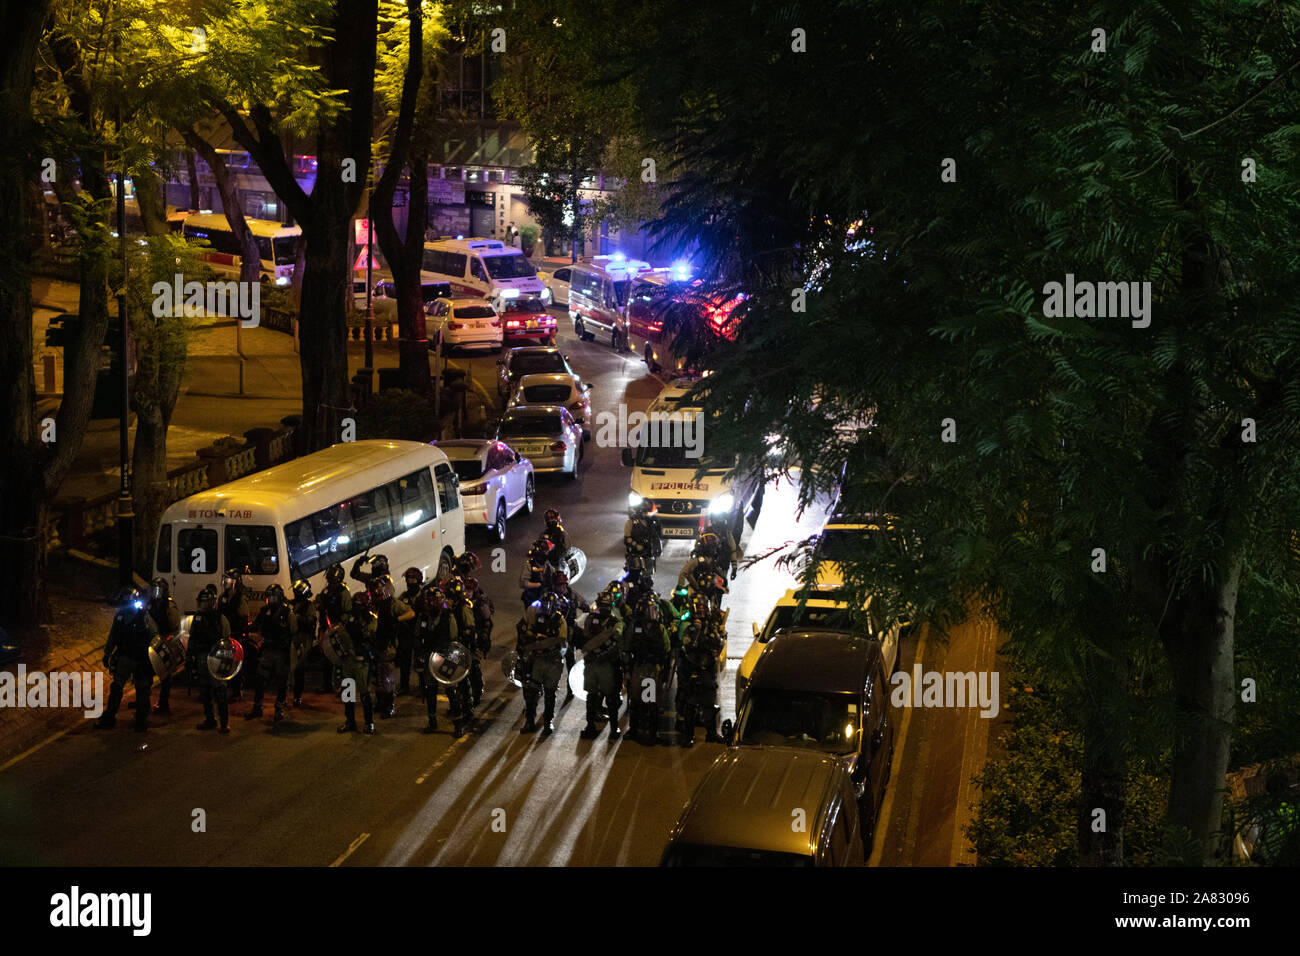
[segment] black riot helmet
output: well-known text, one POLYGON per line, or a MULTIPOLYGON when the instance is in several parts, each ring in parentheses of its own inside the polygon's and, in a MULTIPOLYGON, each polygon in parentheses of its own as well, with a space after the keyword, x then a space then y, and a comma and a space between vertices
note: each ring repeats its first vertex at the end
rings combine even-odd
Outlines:
POLYGON ((547 590, 536 603, 535 622, 539 625, 547 624, 559 614, 560 598, 553 592, 547 590))
POLYGON ((155 577, 151 583, 149 594, 150 600, 155 602, 166 601, 170 596, 170 590, 169 585, 165 578, 161 577, 155 577))
POLYGON ((200 612, 215 610, 218 597, 217 589, 214 585, 210 584, 202 588, 198 593, 196 599, 196 603, 197 607, 200 612))
POLYGON ((475 553, 467 550, 459 555, 455 559, 455 567, 456 573, 462 576, 468 575, 482 566, 481 561, 475 553))
POLYGON ((283 588, 279 583, 273 583, 268 585, 265 592, 266 604, 275 607, 283 603, 285 595, 283 588))
POLYGON ((646 591, 641 595, 637 605, 637 612, 642 619, 648 622, 657 622, 660 617, 660 609, 659 598, 651 591, 646 591))
POLYGON ((232 567, 226 571, 222 578, 222 586, 224 590, 238 589, 242 587, 242 575, 243 573, 241 569, 232 567))
POLYGON ((380 554, 372 557, 369 563, 371 575, 385 576, 390 573, 388 558, 384 555, 380 554))
POLYGON ((407 568, 403 573, 404 579, 409 589, 416 589, 420 588, 424 580, 424 574, 420 568, 413 566, 407 568))
POLYGON ((548 528, 554 525, 558 525, 562 523, 562 517, 560 513, 557 509, 551 508, 546 511, 544 516, 545 522, 548 528))
POLYGON ((392 598, 395 593, 395 586, 391 576, 387 574, 384 574, 371 580, 370 591, 373 601, 385 601, 392 598))
POLYGON ((342 584, 345 578, 345 572, 341 563, 335 563, 326 570, 326 581, 328 585, 337 585, 342 584))
POLYGON ((313 593, 310 585, 306 580, 298 579, 293 582, 292 589, 295 600, 301 601, 312 599, 313 593))

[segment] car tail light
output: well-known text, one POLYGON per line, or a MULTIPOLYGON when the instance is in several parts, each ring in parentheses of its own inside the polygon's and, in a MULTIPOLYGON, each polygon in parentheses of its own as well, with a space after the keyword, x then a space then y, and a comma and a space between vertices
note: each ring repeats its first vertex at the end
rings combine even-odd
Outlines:
POLYGON ((549 450, 555 452, 563 452, 567 450, 567 444, 563 441, 558 441, 553 443, 549 446, 549 450))
POLYGON ((521 325, 520 321, 516 320, 511 320, 507 321, 507 328, 516 328, 521 325))

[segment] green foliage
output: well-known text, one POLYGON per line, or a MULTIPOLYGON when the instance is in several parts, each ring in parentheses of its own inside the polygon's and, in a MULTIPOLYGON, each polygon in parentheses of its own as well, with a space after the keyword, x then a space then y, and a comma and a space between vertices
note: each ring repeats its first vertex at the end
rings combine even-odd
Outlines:
POLYGON ((368 403, 357 415, 357 430, 359 439, 400 439, 426 442, 440 437, 440 427, 434 412, 432 400, 426 396, 405 389, 387 389, 372 397, 368 403))
MULTIPOLYGON (((1011 720, 996 742, 996 753, 975 777, 980 790, 972 821, 966 829, 981 866, 1073 866, 1078 864, 1077 826, 1081 799, 1082 741, 1077 725, 1059 699, 1041 685, 1026 686, 1022 677, 1011 675, 1003 709, 1011 720)), ((1128 865, 1159 865, 1160 835, 1168 788, 1161 776, 1167 769, 1159 762, 1129 774, 1126 790, 1125 850, 1128 865)))

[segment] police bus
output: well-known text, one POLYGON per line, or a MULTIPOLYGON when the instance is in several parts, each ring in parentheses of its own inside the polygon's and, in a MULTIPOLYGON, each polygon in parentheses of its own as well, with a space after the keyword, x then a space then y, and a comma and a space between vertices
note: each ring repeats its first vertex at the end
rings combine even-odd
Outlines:
POLYGON ((338 444, 193 495, 170 506, 162 517, 158 534, 153 574, 170 581, 171 592, 184 614, 194 612, 197 592, 207 584, 218 584, 226 569, 238 568, 255 597, 277 582, 289 593, 293 580, 306 579, 319 594, 327 567, 366 554, 385 554, 395 575, 411 565, 441 579, 450 575, 454 556, 464 550, 464 513, 459 497, 457 478, 445 453, 429 444, 396 440, 365 440, 338 444))
MULTIPOLYGON (((291 281, 298 245, 301 241, 301 227, 289 226, 270 220, 246 218, 246 222, 258 244, 260 257, 260 279, 283 287, 291 281)), ((241 247, 225 216, 207 213, 187 215, 180 228, 185 239, 206 240, 210 245, 201 249, 199 257, 219 273, 238 279, 242 262, 241 247)))
POLYGON ((492 300, 500 312, 504 300, 533 297, 544 298, 545 285, 537 276, 535 268, 521 250, 494 239, 460 238, 426 242, 424 246, 422 275, 426 281, 444 281, 449 283, 454 295, 480 297, 492 300))

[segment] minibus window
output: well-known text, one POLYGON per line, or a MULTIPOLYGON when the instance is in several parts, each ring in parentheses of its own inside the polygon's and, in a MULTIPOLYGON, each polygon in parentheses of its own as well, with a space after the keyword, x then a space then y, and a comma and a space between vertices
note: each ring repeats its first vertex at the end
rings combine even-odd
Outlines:
POLYGON ((466 265, 466 255, 462 253, 450 253, 445 253, 444 267, 443 272, 449 275, 461 277, 465 275, 466 265))
POLYGON ((285 531, 290 569, 296 569, 295 575, 305 578, 315 574, 320 570, 317 552, 317 546, 311 516, 286 524, 285 531))
POLYGON ((427 467, 390 483, 387 487, 395 522, 400 520, 401 527, 394 530, 399 534, 405 530, 430 520, 436 516, 432 480, 427 467))
POLYGON ((165 523, 160 526, 157 545, 156 568, 161 573, 170 573, 172 566, 172 527, 170 523, 165 523))
POLYGON ((444 463, 440 463, 435 468, 441 513, 445 515, 459 507, 459 500, 456 475, 450 466, 444 463))
POLYGON ((177 560, 180 573, 209 575, 219 573, 222 569, 218 567, 218 537, 215 529, 201 528, 183 528, 179 531, 177 541, 177 560))
POLYGON ((487 281, 482 267, 478 258, 474 258, 470 260, 470 272, 473 277, 483 281, 487 281))
POLYGON ((334 562, 343 560, 351 554, 350 545, 350 529, 344 504, 337 504, 316 512, 311 518, 317 550, 316 554, 317 570, 334 562))
POLYGON ((351 520, 351 542, 349 549, 352 554, 361 553, 394 536, 392 516, 385 488, 380 487, 354 497, 345 503, 351 520))
POLYGON ((243 574, 277 574, 279 569, 278 550, 274 528, 270 526, 237 525, 227 524, 225 530, 226 568, 238 568, 243 574))
POLYGON ((495 279, 505 279, 535 277, 537 273, 525 255, 521 253, 513 254, 508 253, 503 255, 485 256, 483 261, 488 274, 495 279))

